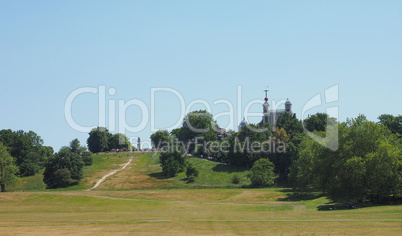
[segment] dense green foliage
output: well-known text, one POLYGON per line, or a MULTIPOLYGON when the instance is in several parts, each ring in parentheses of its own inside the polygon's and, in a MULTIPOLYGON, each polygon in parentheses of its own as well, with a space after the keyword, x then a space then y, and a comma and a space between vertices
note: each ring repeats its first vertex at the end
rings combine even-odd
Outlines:
POLYGON ((126 149, 131 148, 131 145, 126 136, 126 135, 118 133, 113 135, 109 132, 107 128, 103 127, 95 127, 97 128, 92 129, 87 140, 88 149, 92 152, 94 153, 104 151, 109 151, 113 149, 126 149))
POLYGON ((108 150, 109 148, 109 140, 112 136, 106 128, 102 127, 96 127, 90 131, 89 136, 87 140, 88 149, 92 152, 94 153, 108 150))
POLYGON ((131 148, 131 145, 126 136, 126 135, 119 133, 112 135, 109 140, 109 144, 108 149, 126 149, 131 148))
POLYGON ((395 116, 388 114, 383 114, 378 117, 379 121, 378 123, 382 125, 385 125, 391 132, 395 134, 402 135, 402 115, 395 116))
MULTIPOLYGON (((198 157, 209 158, 231 164, 248 168, 252 166, 249 176, 253 186, 272 186, 276 177, 279 184, 290 184, 298 190, 315 190, 322 191, 330 197, 361 200, 377 200, 383 197, 402 194, 402 169, 400 131, 401 124, 400 116, 380 115, 378 124, 366 120, 363 116, 341 123, 323 113, 317 113, 302 121, 298 120, 295 115, 285 114, 281 115, 273 128, 268 125, 261 127, 257 125, 250 124, 242 128, 241 132, 233 132, 223 138, 218 139, 217 134, 212 132, 215 122, 210 114, 204 111, 197 111, 187 115, 181 128, 176 129, 171 132, 171 139, 181 140, 185 144, 190 143, 188 151, 198 157), (198 128, 203 127, 203 132, 194 132, 194 127, 198 128), (310 139, 311 133, 323 139, 310 139), (334 151, 328 148, 334 146, 339 148, 334 151)), ((182 171, 178 159, 167 152, 161 155, 161 162, 165 176, 173 176, 182 171)), ((156 140, 168 140, 167 131, 161 131, 152 138, 156 140)))
POLYGON ((153 147, 157 148, 158 149, 162 148, 167 146, 170 140, 170 136, 168 131, 166 130, 158 130, 150 136, 153 147))
MULTIPOLYGON (((302 142, 300 150, 300 157, 293 165, 291 169, 290 177, 295 187, 306 189, 311 188, 320 190, 335 198, 343 198, 361 200, 368 199, 375 200, 392 195, 401 194, 402 186, 402 160, 401 145, 396 136, 391 133, 387 127, 369 121, 363 115, 339 125, 339 147, 337 151, 331 151, 319 143, 309 138, 305 137, 302 142)), ((331 135, 336 130, 331 130, 327 135, 331 135)))
POLYGON ((325 131, 327 126, 332 126, 336 124, 336 119, 334 118, 329 117, 326 113, 317 113, 313 115, 312 115, 305 120, 303 122, 306 129, 311 132, 316 131, 325 131))
MULTIPOLYGON (((217 131, 218 126, 216 122, 213 118, 211 114, 204 110, 200 110, 198 111, 194 111, 187 114, 183 121, 181 128, 173 130, 171 134, 176 139, 185 143, 192 142, 192 143, 188 148, 189 152, 193 152, 195 149, 195 142, 200 143, 206 143, 217 140, 216 129, 217 131)), ((197 151, 197 155, 204 155, 202 148, 197 151)))
POLYGON ((44 176, 43 180, 48 188, 52 188, 65 187, 70 185, 77 184, 79 180, 83 178, 83 171, 84 163, 80 155, 75 152, 71 152, 68 148, 62 148, 59 152, 54 155, 54 157, 50 158, 47 164, 44 172, 44 176))
POLYGON ((198 178, 199 172, 190 162, 187 166, 186 175, 189 183, 190 182, 194 182, 196 178, 197 176, 198 178))
POLYGON ((255 186, 262 187, 271 186, 274 184, 275 176, 274 171, 274 167, 273 163, 268 160, 269 159, 261 158, 255 162, 253 166, 250 170, 250 172, 249 176, 251 180, 252 185, 255 186))
POLYGON ((183 172, 185 169, 187 163, 186 162, 187 156, 185 150, 179 145, 171 145, 168 149, 162 152, 160 156, 160 161, 164 175, 167 177, 171 177, 176 176, 179 172, 183 172))
POLYGON ((9 154, 6 148, 6 145, 5 147, 1 141, 0 143, 0 181, 1 191, 4 192, 6 191, 6 185, 8 185, 14 183, 16 179, 16 175, 15 175, 18 170, 18 169, 14 162, 14 158, 9 154))
POLYGON ((25 132, 21 130, 13 132, 13 131, 9 129, 7 130, 0 130, 0 140, 7 148, 11 156, 15 158, 19 171, 20 176, 29 176, 33 175, 43 168, 46 163, 47 159, 53 155, 53 147, 43 146, 43 140, 34 131, 25 132))

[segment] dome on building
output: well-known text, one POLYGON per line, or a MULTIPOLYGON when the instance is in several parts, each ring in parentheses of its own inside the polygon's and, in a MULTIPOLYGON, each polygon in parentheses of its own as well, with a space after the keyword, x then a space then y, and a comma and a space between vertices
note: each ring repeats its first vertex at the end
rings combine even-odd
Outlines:
POLYGON ((291 104, 291 103, 288 98, 286 102, 284 103, 286 104, 291 104))
POLYGON ((245 118, 240 122, 239 127, 244 127, 248 125, 248 123, 245 119, 245 118))

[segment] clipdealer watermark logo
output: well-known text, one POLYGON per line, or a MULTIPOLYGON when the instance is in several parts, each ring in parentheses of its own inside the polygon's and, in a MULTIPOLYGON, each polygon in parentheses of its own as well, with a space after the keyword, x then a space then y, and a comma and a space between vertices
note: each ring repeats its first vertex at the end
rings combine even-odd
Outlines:
MULTIPOLYGON (((168 127, 162 127, 162 129, 169 130, 180 128, 186 115, 190 113, 195 105, 203 105, 208 113, 212 114, 212 106, 224 105, 228 108, 225 111, 214 114, 212 118, 216 120, 221 117, 227 117, 228 121, 226 127, 222 127, 227 130, 238 130, 236 123, 240 123, 244 116, 247 120, 253 117, 263 118, 263 112, 254 112, 250 111, 252 106, 257 105, 262 105, 262 100, 255 99, 243 104, 242 90, 241 85, 237 87, 236 101, 222 99, 214 100, 211 105, 208 101, 201 99, 195 99, 187 102, 179 91, 172 88, 164 87, 150 88, 150 105, 148 105, 142 100, 135 98, 129 100, 119 99, 106 99, 116 94, 116 89, 111 87, 107 88, 104 84, 97 87, 81 87, 74 90, 68 95, 65 102, 64 111, 65 119, 68 125, 73 129, 79 132, 89 133, 93 128, 100 127, 106 127, 112 132, 116 132, 124 134, 129 133, 137 133, 143 131, 149 126, 151 133, 158 131, 155 124, 156 118, 156 94, 161 93, 169 93, 174 96, 179 100, 180 112, 179 116, 175 123, 168 127), (91 94, 97 97, 97 104, 93 104, 98 107, 98 123, 91 126, 85 126, 78 123, 73 117, 73 101, 84 94, 91 94), (127 123, 126 117, 127 111, 131 107, 137 107, 141 112, 140 123, 136 126, 132 126, 127 123), (238 110, 235 114, 235 106, 238 110), (237 121, 235 124, 235 117, 237 121)), ((331 104, 334 105, 326 109, 326 113, 331 117, 338 119, 338 108, 337 103, 339 99, 339 88, 337 84, 324 90, 324 97, 319 93, 306 102, 302 108, 301 117, 302 123, 305 119, 310 110, 331 104)), ((327 129, 325 137, 319 136, 303 127, 305 133, 314 140, 332 150, 337 150, 338 146, 338 140, 337 125, 331 129, 327 129)), ((271 153, 273 148, 265 144, 260 144, 250 143, 251 151, 256 152, 270 150, 271 153)), ((286 99, 276 100, 271 99, 270 111, 274 112, 285 105, 286 99)), ((203 147, 210 146, 214 150, 226 150, 227 143, 217 148, 215 143, 205 143, 203 147)), ((195 127, 187 120, 187 125, 194 133, 201 133, 206 131, 195 127)), ((249 126, 247 127, 253 132, 266 132, 267 128, 256 128, 249 126)), ((148 141, 143 141, 141 145, 151 147, 160 146, 154 145, 148 141)), ((130 143, 135 144, 134 137, 129 137, 130 143)), ((181 145, 188 148, 188 144, 181 145)), ((266 143, 275 143, 270 140, 266 143)), ((287 150, 281 147, 282 152, 287 150)), ((275 122, 272 127, 275 129, 275 122)))

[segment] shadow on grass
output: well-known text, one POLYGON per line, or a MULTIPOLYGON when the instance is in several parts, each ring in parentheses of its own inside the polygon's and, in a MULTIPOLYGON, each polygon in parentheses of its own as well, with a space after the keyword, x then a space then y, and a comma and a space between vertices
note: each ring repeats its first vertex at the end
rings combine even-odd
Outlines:
POLYGON ((390 198, 384 198, 378 201, 379 202, 368 201, 364 201, 342 200, 336 200, 332 199, 328 204, 321 205, 316 208, 320 211, 345 210, 349 210, 365 208, 371 207, 393 205, 402 205, 402 198, 388 197, 390 198))
POLYGON ((167 179, 167 178, 164 174, 163 172, 154 172, 156 173, 151 173, 147 175, 151 177, 153 178, 160 179, 167 179))
MULTIPOLYGON (((388 197, 390 198, 385 198, 380 201, 376 202, 370 201, 359 201, 347 199, 338 199, 328 198, 329 202, 324 204, 318 205, 317 208, 318 211, 322 211, 345 210, 351 210, 377 206, 398 205, 402 205, 402 197, 388 197)), ((287 201, 291 202, 300 201, 306 201, 313 200, 326 196, 320 192, 309 191, 299 192, 294 192, 294 190, 290 188, 284 188, 286 189, 279 190, 287 195, 285 198, 280 198, 276 201, 287 201)))
POLYGON ((247 168, 235 166, 234 165, 218 164, 212 168, 213 171, 218 172, 224 172, 228 173, 239 172, 247 171, 247 168))
POLYGON ((279 198, 278 201, 303 201, 312 200, 320 198, 324 196, 322 193, 318 192, 294 192, 292 189, 288 188, 284 188, 286 189, 281 189, 280 192, 286 193, 286 197, 284 198, 279 198))

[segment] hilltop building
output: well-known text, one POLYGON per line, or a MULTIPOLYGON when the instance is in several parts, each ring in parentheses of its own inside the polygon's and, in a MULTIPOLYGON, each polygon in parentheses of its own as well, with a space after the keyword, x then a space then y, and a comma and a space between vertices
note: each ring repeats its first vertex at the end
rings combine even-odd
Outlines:
MULTIPOLYGON (((261 127, 265 124, 269 122, 271 126, 275 126, 275 124, 279 116, 286 113, 293 115, 292 107, 292 103, 291 103, 288 98, 285 104, 285 109, 270 109, 270 104, 269 106, 267 94, 268 90, 265 90, 265 99, 264 97, 265 102, 262 104, 263 108, 263 114, 261 122, 260 121, 258 125, 261 127)), ((238 131, 240 132, 242 128, 249 124, 248 123, 244 118, 240 123, 238 127, 238 131)))

